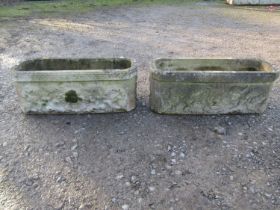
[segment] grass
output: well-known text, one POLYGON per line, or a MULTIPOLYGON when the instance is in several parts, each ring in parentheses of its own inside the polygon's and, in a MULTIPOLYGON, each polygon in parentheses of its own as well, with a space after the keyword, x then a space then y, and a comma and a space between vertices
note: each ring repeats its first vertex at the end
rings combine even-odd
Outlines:
POLYGON ((84 1, 76 0, 58 0, 54 1, 33 1, 25 2, 12 6, 4 6, 0 7, 0 17, 23 17, 30 16, 34 14, 44 15, 53 14, 59 14, 63 13, 67 14, 72 13, 81 13, 91 11, 101 6, 106 7, 135 4, 141 5, 154 4, 172 4, 189 3, 199 1, 197 0, 82 0, 84 1))

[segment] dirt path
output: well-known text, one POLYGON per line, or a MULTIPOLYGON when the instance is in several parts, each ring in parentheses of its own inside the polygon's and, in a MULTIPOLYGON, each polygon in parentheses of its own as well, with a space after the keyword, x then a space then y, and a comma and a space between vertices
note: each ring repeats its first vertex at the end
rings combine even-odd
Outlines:
POLYGON ((280 209, 280 203, 280 85, 278 81, 272 93, 268 109, 263 115, 227 116, 165 116, 152 113, 148 108, 148 76, 150 60, 160 57, 193 57, 200 56, 259 57, 271 62, 276 68, 280 69, 280 17, 278 12, 267 12, 235 9, 231 8, 223 9, 215 4, 198 3, 190 6, 133 7, 110 9, 104 9, 75 17, 50 18, 46 19, 34 18, 9 21, 0 20, 0 191, 0 209, 191 209, 280 209), (116 114, 71 116, 24 116, 20 111, 12 81, 11 67, 22 60, 38 57, 116 57, 129 57, 137 60, 138 72, 138 108, 130 113, 116 114), (226 134, 220 134, 214 131, 216 126, 226 129, 226 134))

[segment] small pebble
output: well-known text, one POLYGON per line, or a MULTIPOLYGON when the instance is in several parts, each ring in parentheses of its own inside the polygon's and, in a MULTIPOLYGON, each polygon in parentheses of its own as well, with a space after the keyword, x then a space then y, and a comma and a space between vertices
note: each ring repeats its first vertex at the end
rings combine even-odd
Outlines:
POLYGON ((267 193, 263 194, 268 198, 269 198, 273 195, 267 193))
POLYGON ((137 179, 136 176, 132 176, 131 178, 131 182, 134 183, 138 180, 137 179))
POLYGON ((71 157, 66 157, 65 161, 66 159, 66 162, 71 163, 72 163, 72 161, 71 157))
POLYGON ((186 157, 185 156, 185 155, 182 151, 180 154, 181 159, 182 158, 186 157))
POLYGON ((63 142, 59 142, 55 144, 56 147, 60 147, 66 144, 64 143, 66 142, 61 141, 63 142))
POLYGON ((273 128, 271 127, 268 128, 269 131, 273 131, 273 128))
POLYGON ((219 127, 215 127, 214 130, 214 132, 220 135, 226 135, 226 129, 223 127, 217 126, 219 127))
POLYGON ((169 144, 167 150, 170 151, 172 150, 170 149, 172 149, 170 145, 169 144))
POLYGON ((122 179, 124 176, 121 174, 120 174, 116 176, 116 179, 122 179))
POLYGON ((149 189, 151 192, 155 191, 155 187, 154 186, 150 186, 149 189))
POLYGON ((75 145, 71 147, 71 149, 72 151, 76 149, 77 149, 78 145, 76 143, 75 145))
POLYGON ((122 209, 124 210, 128 210, 129 208, 130 207, 126 204, 124 204, 123 206, 122 204, 122 209))
POLYGON ((24 151, 29 152, 31 150, 31 146, 29 145, 28 145, 24 147, 24 151))
POLYGON ((66 178, 62 176, 59 176, 56 181, 58 183, 60 183, 66 180, 66 178))
POLYGON ((176 159, 171 159, 171 161, 174 165, 176 163, 176 159))
MULTIPOLYGON (((84 203, 80 205, 79 210, 82 210, 91 209, 92 205, 93 204, 87 203, 84 204, 84 203)), ((105 207, 105 209, 106 209, 106 208, 105 207)))
POLYGON ((169 165, 164 166, 167 168, 165 169, 169 169, 173 168, 169 165))
POLYGON ((178 170, 176 170, 175 173, 177 175, 182 175, 182 171, 178 170))
POLYGON ((73 152, 73 157, 76 158, 78 157, 78 152, 73 152))

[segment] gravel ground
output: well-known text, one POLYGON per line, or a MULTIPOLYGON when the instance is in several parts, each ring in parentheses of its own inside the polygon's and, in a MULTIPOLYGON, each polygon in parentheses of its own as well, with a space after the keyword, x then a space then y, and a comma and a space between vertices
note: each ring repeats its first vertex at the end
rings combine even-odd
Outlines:
POLYGON ((257 57, 271 62, 276 69, 280 67, 280 12, 265 9, 238 8, 210 3, 198 3, 188 6, 126 7, 111 9, 103 9, 75 17, 33 18, 6 20, 0 20, 0 180, 0 209, 175 209, 280 209, 280 203, 280 83, 278 79, 273 89, 267 111, 261 115, 185 116, 166 116, 153 113, 148 109, 148 73, 151 60, 160 57, 179 57, 220 56, 246 58, 257 57), (21 113, 12 81, 11 68, 21 60, 38 57, 112 57, 124 56, 138 60, 138 108, 130 113, 117 114, 42 116, 26 116, 21 113))

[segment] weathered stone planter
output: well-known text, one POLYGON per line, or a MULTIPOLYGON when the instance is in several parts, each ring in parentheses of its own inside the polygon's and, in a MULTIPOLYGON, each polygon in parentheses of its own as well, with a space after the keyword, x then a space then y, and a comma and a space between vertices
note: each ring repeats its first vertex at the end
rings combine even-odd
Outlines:
POLYGON ((116 112, 129 111, 135 108, 136 100, 136 69, 130 60, 124 59, 38 59, 23 62, 15 68, 16 87, 19 97, 22 110, 26 113, 40 113, 44 114, 51 113, 97 113, 116 112))
POLYGON ((265 110, 269 93, 273 83, 280 74, 272 71, 271 65, 265 62, 257 60, 213 59, 159 59, 153 64, 150 79, 150 101, 151 109, 158 113, 173 114, 215 114, 238 113, 261 113, 265 110))
POLYGON ((228 5, 229 4, 236 5, 273 5, 280 4, 280 0, 227 0, 228 5))

